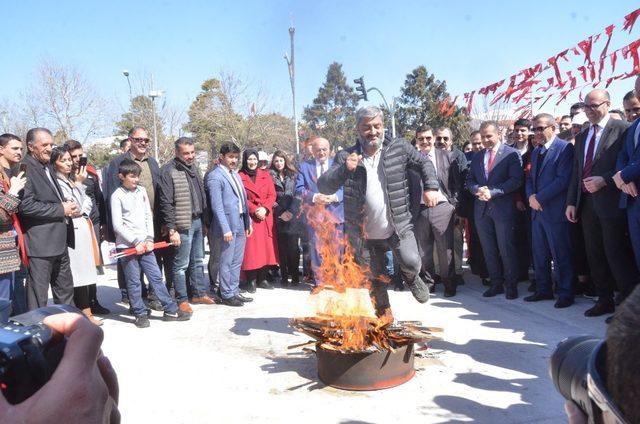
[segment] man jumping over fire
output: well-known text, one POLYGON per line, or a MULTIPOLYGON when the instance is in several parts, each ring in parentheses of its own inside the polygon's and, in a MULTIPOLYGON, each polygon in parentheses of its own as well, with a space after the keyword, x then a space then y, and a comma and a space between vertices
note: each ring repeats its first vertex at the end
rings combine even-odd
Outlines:
POLYGON ((421 261, 411 223, 407 174, 407 168, 414 168, 420 173, 423 185, 423 199, 427 208, 437 205, 438 184, 432 162, 426 159, 406 141, 398 138, 394 139, 385 132, 383 114, 379 107, 369 106, 356 111, 356 123, 358 139, 355 145, 338 153, 330 169, 318 179, 318 190, 324 194, 335 193, 340 187, 344 187, 343 195, 345 220, 344 227, 348 242, 359 264, 369 267, 373 277, 370 293, 378 316, 392 317, 388 295, 383 278, 387 251, 392 250, 399 263, 402 274, 417 301, 425 304, 429 298, 429 292, 426 284, 419 275, 421 268, 421 261))

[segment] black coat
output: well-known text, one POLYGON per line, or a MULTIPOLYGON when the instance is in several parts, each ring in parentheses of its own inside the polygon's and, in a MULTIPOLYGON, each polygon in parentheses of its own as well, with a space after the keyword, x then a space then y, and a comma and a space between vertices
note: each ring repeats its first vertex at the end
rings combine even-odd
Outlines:
POLYGON ((298 232, 300 228, 298 224, 299 220, 295 213, 299 210, 298 200, 295 196, 295 188, 296 180, 295 175, 286 174, 282 181, 274 170, 269 170, 274 183, 276 194, 276 201, 274 205, 274 221, 278 232, 291 233, 298 232), (288 210, 294 216, 291 221, 286 222, 279 219, 280 215, 288 210))
MULTIPOLYGON (((601 218, 622 218, 626 215, 624 210, 618 208, 620 193, 613 181, 613 176, 616 171, 616 163, 618 155, 623 145, 623 139, 622 135, 629 124, 620 120, 609 119, 603 131, 593 158, 591 176, 602 176, 607 185, 592 195, 596 214, 601 218)), ((583 169, 586 144, 589 127, 585 127, 575 138, 575 149, 573 169, 568 191, 567 205, 572 205, 579 209, 583 195, 582 191, 583 169)))
POLYGON ((26 171, 27 180, 22 195, 19 210, 19 217, 24 236, 28 257, 50 257, 62 255, 67 247, 74 247, 74 237, 72 220, 65 218, 61 197, 62 193, 58 185, 55 170, 49 165, 43 165, 32 156, 28 154, 23 161, 27 166, 26 171), (52 181, 46 176, 45 167, 49 168, 52 181))
MULTIPOLYGON (((391 223, 396 234, 400 236, 412 229, 409 196, 409 183, 407 173, 407 169, 414 169, 419 172, 425 190, 436 190, 438 186, 434 168, 431 162, 423 157, 413 146, 403 139, 393 139, 387 134, 382 145, 381 158, 386 184, 383 190, 386 194, 386 203, 390 213, 391 223)), ((335 193, 339 188, 344 186, 344 201, 345 231, 353 248, 358 252, 363 239, 362 228, 367 183, 366 179, 367 175, 366 170, 362 164, 358 164, 357 168, 352 172, 348 171, 345 163, 348 156, 354 152, 362 156, 362 147, 358 141, 354 146, 338 152, 330 169, 318 179, 318 187, 321 193, 328 194, 335 193)))

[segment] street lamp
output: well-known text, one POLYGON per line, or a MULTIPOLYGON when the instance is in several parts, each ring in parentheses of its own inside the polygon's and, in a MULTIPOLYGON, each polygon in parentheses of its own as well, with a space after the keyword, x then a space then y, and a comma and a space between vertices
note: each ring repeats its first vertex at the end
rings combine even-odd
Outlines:
POLYGON ((158 155, 159 155, 158 150, 157 126, 156 117, 155 102, 155 98, 163 96, 163 90, 151 90, 148 95, 152 100, 152 108, 153 122, 154 144, 154 153, 156 160, 159 160, 158 155))
POLYGON ((128 70, 124 69, 126 70, 123 70, 123 74, 127 80, 129 91, 130 103, 132 100, 132 90, 130 81, 129 76, 130 75, 128 70))
POLYGON ((295 146, 296 144, 296 154, 300 153, 298 129, 296 107, 295 79, 295 67, 294 44, 294 40, 295 30, 293 23, 289 29, 290 41, 290 58, 285 52, 284 58, 287 63, 289 73, 292 95, 293 111, 295 146))
POLYGON ((365 88, 364 77, 361 77, 353 80, 356 85, 356 90, 362 94, 358 95, 359 100, 368 100, 367 93, 371 91, 375 91, 381 96, 386 108, 390 111, 392 138, 395 138, 396 134, 395 123, 395 97, 392 98, 392 104, 390 105, 388 104, 384 95, 379 89, 375 87, 365 88))

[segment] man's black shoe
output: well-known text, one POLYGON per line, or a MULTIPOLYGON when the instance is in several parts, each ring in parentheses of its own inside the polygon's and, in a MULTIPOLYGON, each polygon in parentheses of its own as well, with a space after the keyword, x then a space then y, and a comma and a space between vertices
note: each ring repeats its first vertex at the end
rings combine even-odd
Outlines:
POLYGON ((261 280, 257 285, 257 287, 264 289, 273 289, 273 286, 266 280, 261 280))
POLYGON ((135 326, 139 328, 146 328, 150 326, 150 323, 146 315, 135 316, 135 326))
POLYGON ((111 311, 101 305, 96 301, 94 302, 93 302, 90 309, 91 309, 92 314, 97 315, 106 315, 110 314, 111 311))
POLYGON ((445 286, 444 293, 444 297, 446 298, 455 296, 457 292, 456 283, 454 282, 448 282, 444 281, 444 288, 445 286))
POLYGON ((565 308, 571 306, 574 302, 573 298, 569 298, 565 297, 566 298, 559 298, 554 305, 554 307, 559 309, 561 308, 565 308))
POLYGON ((244 304, 240 299, 236 297, 231 297, 233 298, 226 299, 222 299, 222 304, 229 306, 238 307, 240 307, 244 305, 244 304))
POLYGON ((256 293, 256 281, 254 280, 250 281, 247 281, 246 286, 246 291, 249 293, 256 293))
POLYGON ((148 301, 148 307, 156 311, 163 311, 164 309, 160 301, 158 300, 153 299, 148 301))
POLYGON ((244 303, 252 302, 253 300, 253 298, 248 297, 241 295, 243 294, 239 294, 235 296, 237 298, 244 303))
POLYGON ((425 283, 417 274, 412 283, 406 282, 411 291, 415 299, 420 303, 424 303, 428 302, 430 296, 429 294, 430 290, 425 283))
POLYGON ((598 300, 594 306, 586 311, 585 311, 584 315, 588 317, 595 317, 600 316, 611 313, 615 312, 615 307, 613 301, 606 301, 598 300))
POLYGON ((544 300, 554 300, 554 296, 552 294, 548 294, 536 293, 535 294, 528 296, 523 299, 526 302, 536 302, 544 300))
POLYGON ((516 288, 515 287, 513 288, 509 288, 506 290, 506 294, 505 296, 507 300, 513 300, 518 298, 518 292, 516 288))
POLYGON ((190 319, 191 318, 191 314, 182 310, 178 309, 176 313, 170 313, 165 311, 163 315, 163 321, 186 321, 190 319))
POLYGON ((499 294, 500 294, 504 293, 504 289, 502 285, 498 286, 493 286, 491 287, 483 293, 483 297, 493 297, 499 294))

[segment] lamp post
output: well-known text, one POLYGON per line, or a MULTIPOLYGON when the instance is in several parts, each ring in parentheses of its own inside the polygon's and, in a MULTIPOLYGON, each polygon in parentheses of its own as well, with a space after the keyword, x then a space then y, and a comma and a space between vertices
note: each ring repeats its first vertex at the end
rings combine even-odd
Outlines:
POLYGON ((148 96, 151 98, 152 102, 153 127, 154 141, 154 155, 157 161, 158 159, 159 161, 158 154, 159 145, 158 147, 157 129, 156 111, 155 106, 155 99, 162 96, 163 92, 160 90, 151 90, 148 96))
POLYGON ((395 97, 392 98, 392 102, 391 106, 387 103, 386 99, 382 93, 379 89, 375 87, 371 87, 366 92, 375 91, 381 96, 384 103, 386 107, 390 112, 391 118, 391 122, 392 138, 396 138, 395 119, 395 97))
POLYGON ((123 69, 123 74, 127 80, 129 90, 129 94, 130 102, 132 101, 132 89, 129 76, 130 75, 129 71, 125 69, 124 71, 123 69))
POLYGON ((293 117, 294 123, 294 133, 296 149, 296 154, 300 154, 299 139, 296 106, 295 83, 295 68, 294 45, 294 40, 295 30, 293 23, 289 29, 290 41, 290 58, 285 52, 284 58, 287 63, 289 73, 292 96, 293 117))

